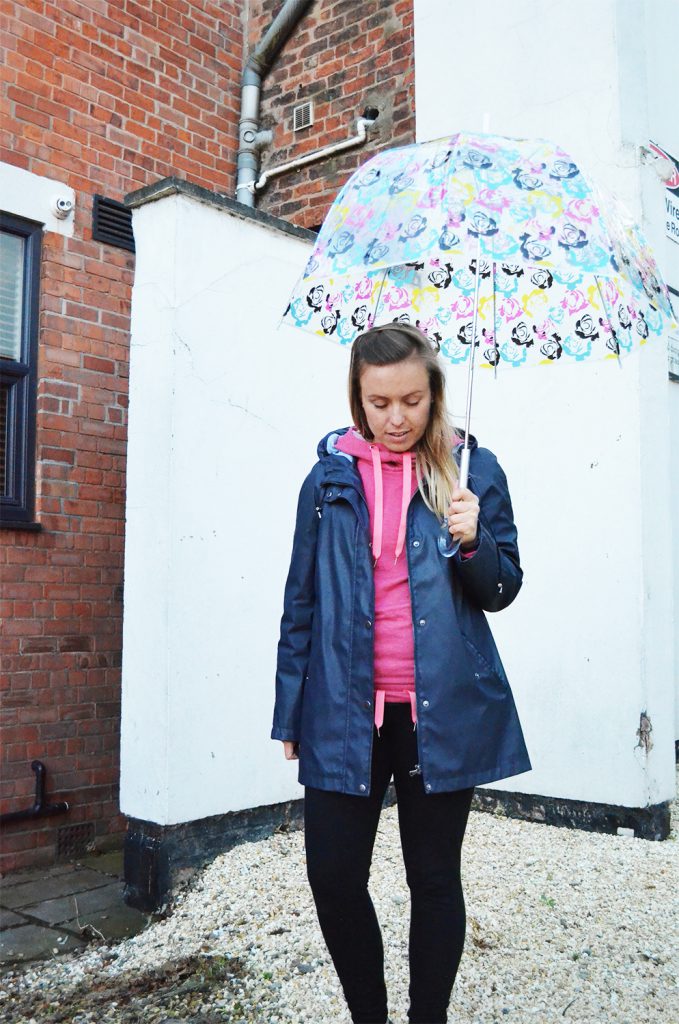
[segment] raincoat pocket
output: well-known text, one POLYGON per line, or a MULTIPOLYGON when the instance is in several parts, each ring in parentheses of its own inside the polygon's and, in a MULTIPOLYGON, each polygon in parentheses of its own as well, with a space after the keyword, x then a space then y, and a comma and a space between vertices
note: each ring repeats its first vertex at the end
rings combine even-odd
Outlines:
POLYGON ((505 699, 510 692, 508 683, 502 674, 496 670, 482 653, 467 636, 463 635, 464 641, 471 656, 475 684, 486 696, 492 699, 505 699))

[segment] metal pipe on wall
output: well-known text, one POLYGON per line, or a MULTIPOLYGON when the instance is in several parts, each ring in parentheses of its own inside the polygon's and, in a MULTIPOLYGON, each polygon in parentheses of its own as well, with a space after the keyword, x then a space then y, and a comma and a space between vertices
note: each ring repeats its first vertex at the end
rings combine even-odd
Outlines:
POLYGON ((243 73, 241 95, 241 113, 239 125, 239 150, 237 160, 237 176, 236 199, 247 206, 254 207, 254 186, 259 174, 259 150, 273 139, 270 132, 261 132, 259 128, 259 111, 262 82, 293 30, 314 0, 287 0, 248 59, 243 73))
POLYGON ((5 825, 12 822, 21 821, 64 813, 70 809, 69 804, 65 801, 50 803, 46 800, 46 767, 40 760, 33 760, 31 767, 36 776, 34 805, 30 808, 6 813, 0 815, 0 825, 5 825))

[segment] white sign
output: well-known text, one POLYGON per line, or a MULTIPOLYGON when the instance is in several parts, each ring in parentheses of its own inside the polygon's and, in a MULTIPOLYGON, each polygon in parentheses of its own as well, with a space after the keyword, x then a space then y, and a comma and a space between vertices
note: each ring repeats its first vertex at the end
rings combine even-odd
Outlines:
POLYGON ((679 244, 679 199, 674 197, 668 188, 665 195, 666 231, 667 237, 679 244))
POLYGON ((669 178, 665 178, 664 210, 665 216, 665 230, 666 236, 679 245, 679 161, 664 150, 654 142, 650 142, 650 148, 653 153, 673 166, 674 171, 669 178))

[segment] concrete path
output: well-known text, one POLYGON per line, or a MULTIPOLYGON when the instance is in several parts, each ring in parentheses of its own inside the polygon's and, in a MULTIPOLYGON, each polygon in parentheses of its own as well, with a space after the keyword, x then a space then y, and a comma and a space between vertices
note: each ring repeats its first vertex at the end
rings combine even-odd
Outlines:
POLYGON ((118 940, 137 933, 147 925, 149 917, 126 905, 123 900, 123 873, 122 850, 85 858, 76 864, 65 864, 28 872, 22 872, 0 879, 0 969, 32 960, 49 958, 84 947, 93 940, 118 940))

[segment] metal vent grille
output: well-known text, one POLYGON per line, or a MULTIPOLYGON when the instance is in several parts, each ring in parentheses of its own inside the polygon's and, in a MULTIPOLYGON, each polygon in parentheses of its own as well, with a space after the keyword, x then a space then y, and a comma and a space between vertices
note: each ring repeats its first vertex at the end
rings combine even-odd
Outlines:
POLYGON ((293 108, 293 130, 298 131, 306 128, 312 125, 313 121, 313 104, 310 100, 293 108))
POLYGON ((93 239, 134 252, 135 248, 132 226, 132 212, 122 203, 96 194, 94 198, 92 235, 93 239))
POLYGON ((59 861, 70 860, 85 855, 95 838, 95 826, 93 822, 60 827, 57 831, 57 847, 56 856, 59 861))

